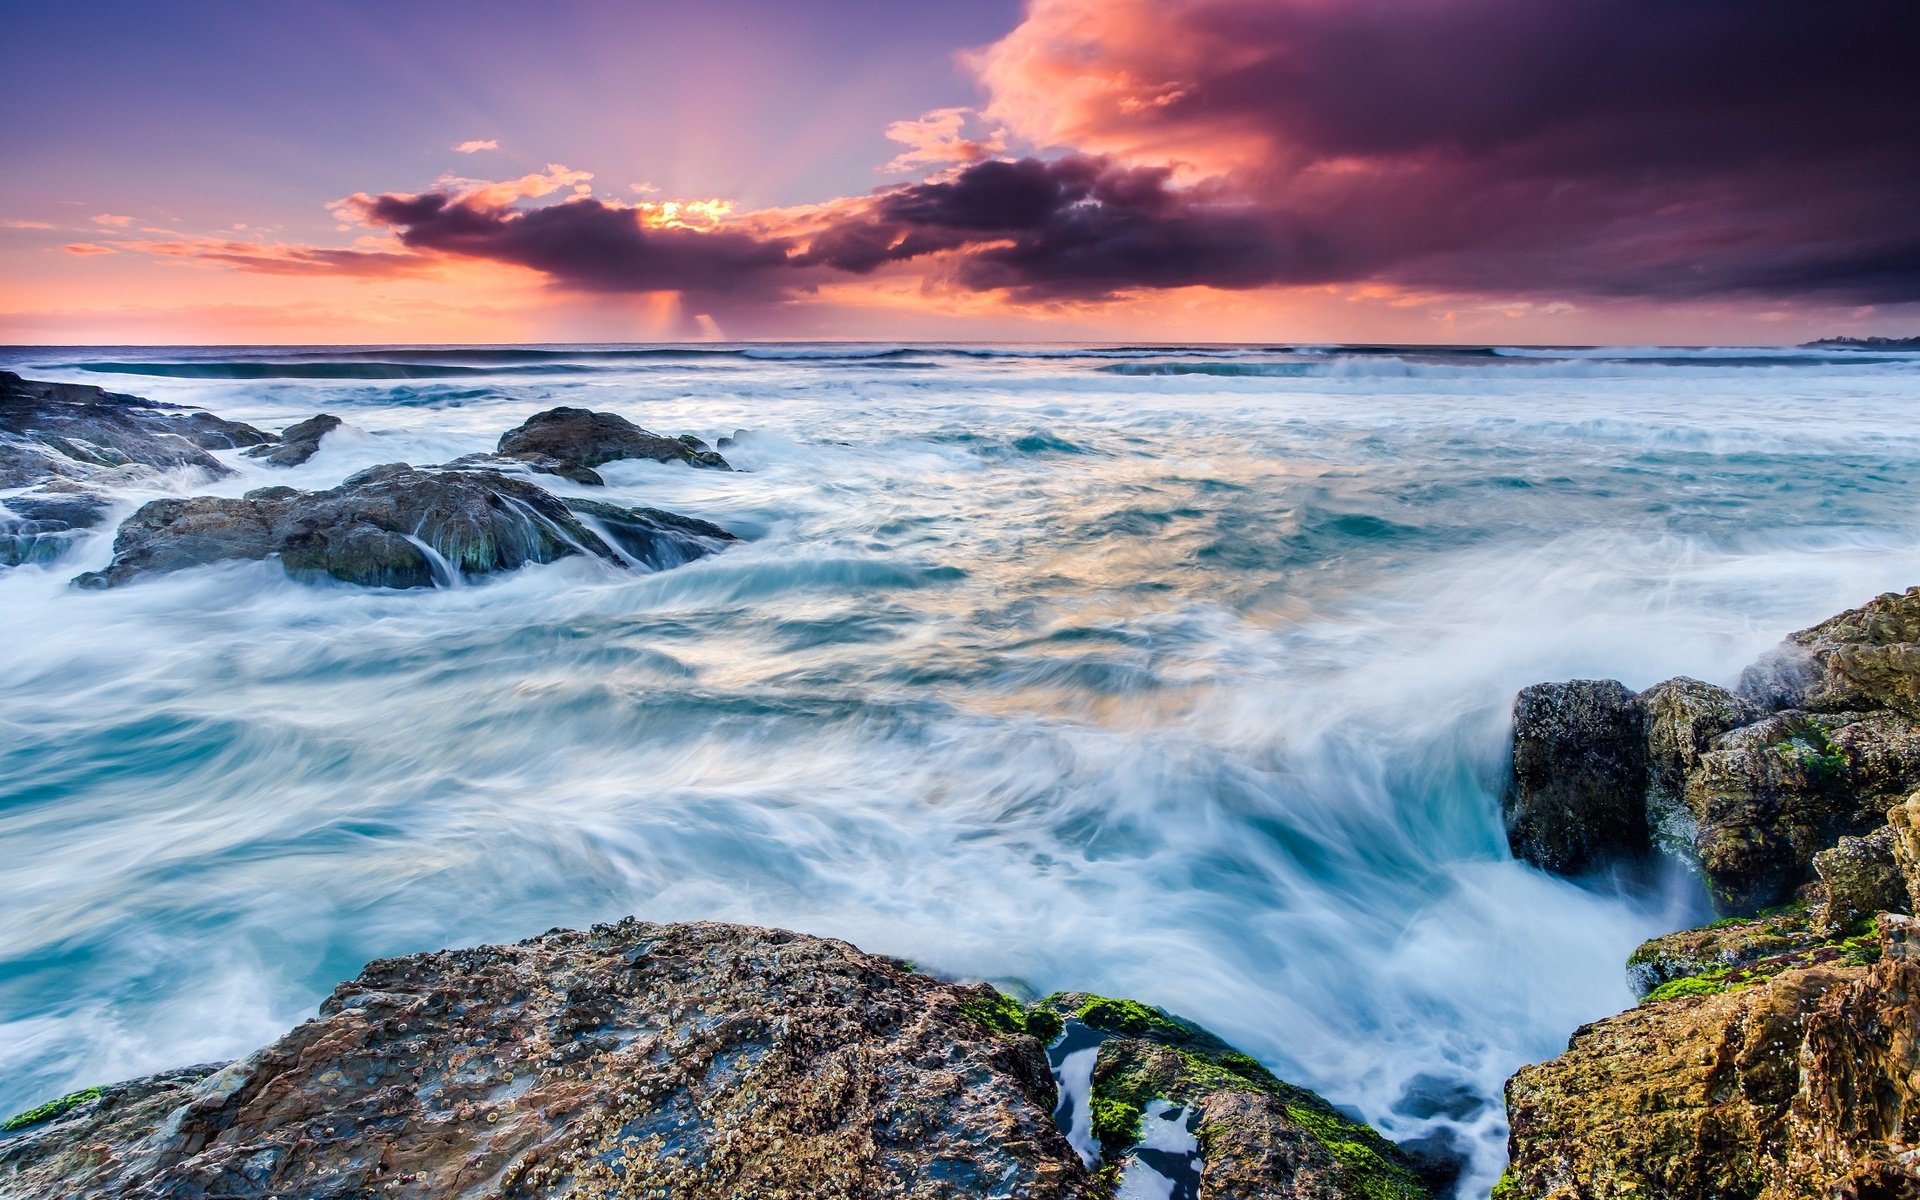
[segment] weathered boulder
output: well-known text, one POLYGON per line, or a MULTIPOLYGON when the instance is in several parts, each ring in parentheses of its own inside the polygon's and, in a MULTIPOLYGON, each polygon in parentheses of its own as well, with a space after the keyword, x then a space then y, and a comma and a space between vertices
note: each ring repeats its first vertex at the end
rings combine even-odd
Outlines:
POLYGON ((112 479, 132 466, 166 470, 190 467, 216 478, 232 473, 205 451, 254 444, 272 437, 244 424, 226 421, 202 411, 168 406, 94 387, 25 380, 13 372, 0 371, 0 488, 26 487, 61 478, 75 480, 112 479))
POLYGON ((27 1200, 109 1197, 581 1197, 731 1200, 738 1197, 1086 1199, 1143 1193, 1129 1173, 1142 1163, 1197 1165, 1198 1184, 1173 1194, 1212 1200, 1426 1200, 1393 1146, 1306 1091, 1285 1085, 1191 1023, 1126 1002, 1066 996, 1026 1008, 987 986, 948 983, 837 941, 723 924, 657 925, 630 920, 580 933, 558 929, 521 943, 376 961, 321 1005, 321 1015, 246 1059, 82 1092, 14 1119, 0 1135, 0 1194, 27 1200), (1088 1163, 1052 1118, 1058 1090, 1043 1044, 1070 1024, 1103 1036, 1110 1086, 1142 1101, 1135 1118, 1148 1125, 1113 1161, 1088 1163))
POLYGON ((1895 712, 1823 713, 1788 710, 1719 736, 1688 778, 1686 802, 1698 827, 1695 849, 1718 911, 1744 915, 1784 902, 1812 876, 1813 856, 1846 836, 1864 836, 1886 822, 1885 809, 1920 783, 1920 727, 1895 712))
POLYGON ((488 471, 420 470, 404 464, 388 464, 359 472, 334 489, 308 493, 285 487, 259 488, 238 499, 203 497, 154 501, 142 507, 118 529, 113 562, 104 570, 80 575, 74 582, 81 587, 114 587, 148 574, 228 560, 277 557, 296 578, 324 576, 371 586, 404 588, 454 584, 463 577, 513 569, 577 554, 591 554, 612 562, 666 568, 702 556, 735 538, 712 524, 647 509, 614 509, 620 518, 594 517, 606 537, 585 526, 564 501, 527 481, 488 471))
POLYGON ((1833 847, 1813 855, 1813 865, 1823 887, 1826 898, 1820 914, 1821 923, 1828 929, 1848 929, 1880 912, 1907 913, 1910 904, 1906 879, 1895 857, 1896 835, 1890 825, 1884 825, 1863 837, 1841 836, 1833 847))
POLYGON ((1656 849, 1690 866, 1697 861, 1695 845, 1699 831, 1696 816, 1686 801, 1688 774, 1697 768, 1715 736, 1759 719, 1764 714, 1754 702, 1718 686, 1679 676, 1644 690, 1634 698, 1644 717, 1648 760, 1646 808, 1650 836, 1656 849))
POLYGON ((1516 856, 1561 873, 1576 874, 1607 856, 1631 855, 1636 849, 1630 823, 1642 813, 1651 845, 1702 873, 1718 912, 1744 916, 1782 903, 1814 878, 1813 855, 1881 827, 1886 809, 1920 784, 1920 642, 1920 589, 1886 596, 1793 636, 1742 675, 1742 695, 1693 679, 1672 679, 1629 698, 1621 684, 1586 681, 1538 685, 1522 692, 1515 706, 1514 769, 1505 804, 1510 843, 1516 856))
POLYGON ((595 485, 604 482, 592 468, 619 459, 637 458, 663 462, 684 462, 691 466, 731 470, 725 459, 691 434, 678 438, 665 437, 640 428, 619 415, 566 407, 559 407, 536 414, 500 438, 496 453, 529 462, 536 469, 595 485))
POLYGON ((322 438, 343 423, 340 418, 324 413, 287 427, 282 431, 278 444, 263 444, 247 451, 248 457, 262 458, 269 464, 279 466, 293 466, 305 463, 317 452, 322 438))
POLYGON ((1888 808, 1887 815, 1893 838, 1892 849, 1896 864, 1908 887, 1909 911, 1920 910, 1920 791, 1888 808))
POLYGON ((1513 774, 1503 805, 1507 835, 1514 855, 1548 870, 1573 875, 1613 857, 1643 855, 1650 845, 1646 804, 1648 765, 1645 719, 1630 690, 1613 680, 1579 680, 1524 688, 1514 705, 1513 774))
POLYGON ((1876 964, 1789 970, 1736 990, 1662 1000, 1578 1029, 1560 1058, 1521 1070, 1507 1084, 1510 1168, 1494 1193, 1504 1200, 1596 1200, 1627 1196, 1730 1197, 1777 1200, 1912 1196, 1920 1187, 1920 1160, 1909 1115, 1920 1096, 1920 953, 1911 917, 1883 917, 1876 964))

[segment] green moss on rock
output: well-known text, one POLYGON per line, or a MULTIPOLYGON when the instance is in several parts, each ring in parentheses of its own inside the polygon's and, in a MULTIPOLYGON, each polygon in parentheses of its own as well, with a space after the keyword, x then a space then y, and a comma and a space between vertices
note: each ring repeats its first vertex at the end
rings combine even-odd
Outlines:
POLYGON ((0 1124, 0 1131, 13 1132, 57 1117, 84 1103, 100 1098, 105 1092, 104 1088, 96 1086, 69 1094, 17 1115, 0 1124))

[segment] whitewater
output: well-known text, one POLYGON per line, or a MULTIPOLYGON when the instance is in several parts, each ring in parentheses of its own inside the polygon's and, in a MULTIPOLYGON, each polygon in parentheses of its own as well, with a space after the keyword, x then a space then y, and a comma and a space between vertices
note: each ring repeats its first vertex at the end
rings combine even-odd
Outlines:
POLYGON ((31 378, 96 384, 276 429, 324 410, 346 420, 305 466, 282 469, 222 451, 238 474, 213 485, 180 477, 123 497, 108 522, 59 562, 0 571, 0 1108, 10 1113, 74 1088, 249 1052, 289 1028, 369 959, 619 918, 715 919, 798 928, 1028 996, 1067 988, 1136 997, 1194 1019, 1400 1139, 1441 1135, 1473 1157, 1465 1194, 1485 1194, 1505 1159, 1501 1083, 1517 1066, 1557 1055, 1576 1026, 1632 1005, 1621 964, 1639 940, 1707 918, 1693 880, 1558 880, 1511 860, 1498 816, 1514 691, 1537 680, 1613 676, 1636 688, 1682 673, 1724 685, 1787 632, 1920 578, 1920 355, 1849 350, 775 346, 294 349, 12 348, 0 364, 31 378), (612 411, 666 435, 732 436, 733 474, 630 460, 603 466, 604 490, 540 476, 553 490, 713 519, 747 540, 709 559, 652 575, 576 558, 454 588, 399 592, 293 582, 274 562, 227 564, 84 593, 66 581, 108 562, 116 520, 159 494, 234 494, 275 482, 320 489, 378 462, 448 462, 555 404, 612 411))

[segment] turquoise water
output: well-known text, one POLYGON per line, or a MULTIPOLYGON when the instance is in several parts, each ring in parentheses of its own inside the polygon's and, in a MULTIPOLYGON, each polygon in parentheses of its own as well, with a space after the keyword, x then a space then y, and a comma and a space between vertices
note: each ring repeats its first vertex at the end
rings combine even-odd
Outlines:
POLYGON ((1053 350, 821 347, 455 351, 15 350, 0 355, 13 370, 191 404, 274 428, 325 410, 348 421, 306 466, 282 471, 225 453, 242 474, 214 485, 179 478, 124 497, 123 511, 168 490, 233 494, 273 481, 325 487, 374 462, 446 462, 554 403, 615 410, 661 433, 753 431, 727 452, 739 474, 615 463, 602 496, 715 519, 750 540, 712 559, 652 576, 571 560, 456 589, 401 594, 291 583, 273 564, 234 564, 83 594, 65 581, 110 557, 106 533, 56 563, 0 573, 0 1108, 13 1111, 70 1088, 247 1051, 280 1034, 369 958, 618 918, 723 919, 796 927, 1011 988, 1129 994, 1191 1016, 1402 1139, 1446 1129, 1475 1155, 1470 1189, 1485 1192, 1504 1158, 1499 1085, 1519 1064, 1553 1056, 1576 1025, 1631 1004, 1620 964, 1638 939, 1694 921, 1701 901, 1684 878, 1645 894, 1546 878, 1507 857, 1496 804, 1512 692, 1535 680, 1602 674, 1640 687, 1679 673, 1724 682, 1789 630, 1920 578, 1920 358, 1856 353, 1053 350), (1437 1078, 1483 1098, 1440 1111, 1407 1099, 1437 1078))

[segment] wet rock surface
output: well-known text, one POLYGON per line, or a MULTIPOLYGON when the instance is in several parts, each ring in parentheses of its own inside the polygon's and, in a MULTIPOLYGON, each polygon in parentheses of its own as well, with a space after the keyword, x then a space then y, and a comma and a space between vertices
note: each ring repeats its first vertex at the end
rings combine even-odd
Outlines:
POLYGON ((110 505, 109 498, 82 485, 58 478, 34 490, 0 498, 0 566, 51 562, 65 552, 82 532, 99 524, 110 505))
POLYGON ((1920 1163, 1909 1120, 1920 1080, 1920 951, 1911 917, 1883 916, 1869 965, 1840 961, 1778 973, 1738 988, 1661 1000, 1577 1030, 1565 1055, 1519 1072, 1507 1084, 1510 1168, 1494 1195, 1515 1200, 1565 1200, 1630 1196, 1798 1198, 1911 1196, 1920 1190, 1920 1163))
POLYGON ((1199 1025, 1138 1002, 1080 993, 1059 993, 1040 1001, 1033 1013, 1051 1015, 1064 1034, 1048 1050, 1062 1084, 1055 1117, 1086 1162, 1120 1185, 1124 1194, 1194 1196, 1209 1200, 1246 1197, 1369 1197, 1373 1200, 1422 1200, 1453 1182, 1460 1160, 1441 1155, 1422 1162, 1308 1090, 1286 1082, 1199 1025))
POLYGON ((723 924, 657 925, 630 920, 581 932, 556 930, 522 943, 377 961, 323 1003, 320 1016, 246 1059, 90 1090, 15 1119, 0 1137, 0 1192, 10 1197, 525 1197, 1079 1197, 1095 1200, 1126 1186, 1117 1164, 1089 1167, 1051 1116, 1057 1093, 1041 1043, 1083 1012, 1111 1026, 1101 1052, 1144 1100, 1125 1163, 1205 1162, 1187 1197, 1421 1200, 1427 1195, 1392 1146, 1309 1092, 1281 1083, 1198 1027, 1129 1002, 1068 995, 1025 1008, 987 986, 947 983, 837 941, 723 924))
POLYGON ((206 451, 271 442, 272 435, 201 411, 168 406, 95 387, 25 380, 13 372, 0 371, 0 488, 24 488, 58 479, 85 481, 140 477, 142 467, 148 472, 192 468, 216 479, 232 473, 206 451))
POLYGON ((526 461, 538 471, 560 475, 590 485, 604 482, 592 468, 621 459, 644 459, 661 462, 683 462, 691 466, 731 470, 725 459, 699 439, 688 435, 676 438, 651 433, 616 414, 560 406, 537 414, 500 438, 497 454, 526 461))
POLYGON ((1613 857, 1642 855, 1650 846, 1645 802, 1648 783, 1645 719, 1630 690, 1613 680, 1580 680, 1526 687, 1515 701, 1512 781, 1504 800, 1505 825, 1515 856, 1560 873, 1578 873, 1613 857))
POLYGON ((224 561, 277 557, 295 577, 327 577, 370 586, 404 588, 455 584, 461 579, 585 553, 622 565, 676 566, 736 540, 717 525, 652 510, 599 506, 592 518, 607 537, 586 526, 561 499, 526 481, 490 471, 438 471, 391 463, 357 473, 337 488, 312 493, 279 486, 256 490, 238 499, 206 497, 157 500, 142 507, 119 527, 109 568, 75 578, 81 587, 115 587, 149 574, 224 561))
POLYGON ((1743 675, 1743 696, 1696 680, 1674 679, 1632 696, 1616 682, 1577 681, 1526 688, 1515 703, 1514 774, 1507 801, 1509 839, 1516 856, 1558 873, 1577 874, 1605 856, 1630 856, 1636 851, 1636 814, 1648 843, 1702 873, 1718 912, 1745 916, 1785 902, 1815 877, 1814 857, 1844 838, 1867 837, 1886 823, 1886 810, 1920 785, 1920 644, 1920 589, 1887 595, 1797 634, 1743 675))
POLYGON ((274 466, 293 466, 305 463, 317 452, 322 438, 343 424, 340 418, 323 413, 288 427, 281 432, 278 444, 261 444, 247 451, 248 457, 260 458, 274 466))

